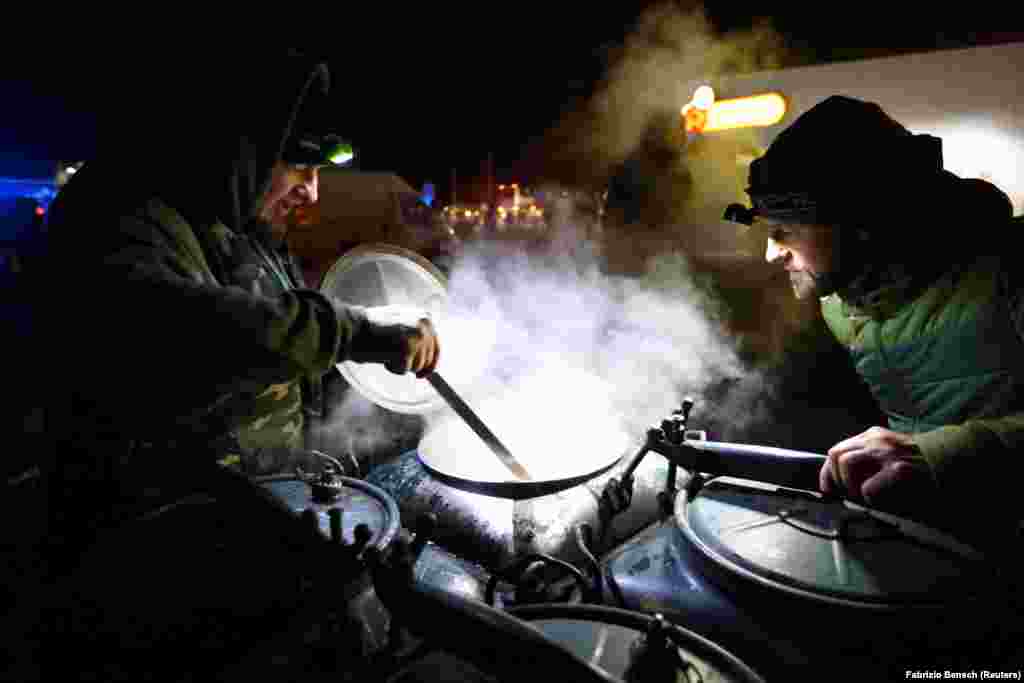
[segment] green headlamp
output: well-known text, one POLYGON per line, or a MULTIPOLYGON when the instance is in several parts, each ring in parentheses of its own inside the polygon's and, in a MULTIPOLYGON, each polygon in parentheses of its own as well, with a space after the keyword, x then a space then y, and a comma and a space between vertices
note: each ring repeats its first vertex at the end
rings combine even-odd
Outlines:
POLYGON ((301 134, 291 137, 282 154, 282 161, 289 164, 321 166, 325 165, 344 166, 350 164, 355 158, 354 146, 335 135, 323 135, 301 134))
POLYGON ((329 162, 335 165, 345 165, 354 160, 355 156, 354 150, 351 144, 344 142, 339 142, 327 150, 327 158, 329 162))

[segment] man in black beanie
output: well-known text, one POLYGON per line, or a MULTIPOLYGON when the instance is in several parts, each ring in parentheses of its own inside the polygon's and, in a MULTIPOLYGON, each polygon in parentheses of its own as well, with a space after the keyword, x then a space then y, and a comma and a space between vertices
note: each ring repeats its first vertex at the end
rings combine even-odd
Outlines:
POLYGON ((961 179, 943 168, 940 139, 911 133, 877 105, 834 95, 804 113, 751 165, 748 192, 753 206, 730 205, 725 217, 765 230, 767 260, 788 270, 796 297, 819 296, 824 319, 889 418, 886 426, 877 426, 833 445, 819 477, 822 491, 840 493, 874 507, 937 523, 984 544, 1002 542, 1017 535, 1023 507, 1009 484, 1020 480, 1024 425, 1024 283, 1005 240, 1012 223, 1012 206, 1007 196, 987 181, 961 179))

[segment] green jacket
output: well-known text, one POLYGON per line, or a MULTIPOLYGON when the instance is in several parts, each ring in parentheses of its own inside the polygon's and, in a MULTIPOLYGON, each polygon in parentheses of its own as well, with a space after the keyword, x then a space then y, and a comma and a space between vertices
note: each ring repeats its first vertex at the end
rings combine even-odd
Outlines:
POLYGON ((868 309, 857 309, 835 294, 822 300, 823 318, 840 343, 848 349, 859 373, 876 397, 893 430, 910 434, 951 505, 971 501, 1003 516, 1007 511, 1017 519, 1023 518, 1019 495, 1014 489, 1021 476, 1024 441, 1024 282, 1014 270, 1012 255, 984 256, 951 270, 915 295, 893 288, 868 309))

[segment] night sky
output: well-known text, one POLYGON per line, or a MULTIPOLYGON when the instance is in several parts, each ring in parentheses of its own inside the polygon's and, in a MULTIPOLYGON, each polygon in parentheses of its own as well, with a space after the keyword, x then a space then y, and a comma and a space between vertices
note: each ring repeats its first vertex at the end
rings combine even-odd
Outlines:
MULTIPOLYGON (((543 3, 529 2, 442 11, 433 6, 406 13, 403 21, 368 21, 341 32, 335 45, 299 48, 326 60, 331 67, 339 130, 358 144, 364 169, 394 171, 416 185, 431 179, 443 194, 454 166, 461 181, 482 175, 488 153, 493 155, 499 181, 520 180, 522 155, 568 109, 594 92, 643 12, 667 3, 543 3)), ((51 63, 35 61, 21 70, 8 68, 3 88, 5 104, 0 139, 0 161, 22 158, 87 158, 94 152, 96 127, 107 108, 125 100, 134 89, 152 86, 143 71, 148 60, 182 54, 181 47, 152 45, 111 54, 78 50, 69 60, 50 54, 51 63)), ((711 33, 724 37, 765 25, 788 47, 787 63, 797 65, 918 50, 959 47, 1024 39, 1005 30, 1014 26, 987 9, 967 16, 942 16, 933 10, 924 16, 881 14, 865 5, 808 7, 802 3, 773 7, 758 3, 708 2, 703 7, 711 33)), ((681 12, 692 11, 696 4, 668 3, 681 12)))

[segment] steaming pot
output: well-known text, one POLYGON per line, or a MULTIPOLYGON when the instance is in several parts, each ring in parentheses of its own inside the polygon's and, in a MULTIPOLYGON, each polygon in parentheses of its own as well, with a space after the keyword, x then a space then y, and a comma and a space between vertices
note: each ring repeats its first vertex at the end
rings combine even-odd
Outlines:
MULTIPOLYGON (((517 480, 453 412, 428 382, 410 375, 395 375, 379 365, 344 362, 337 367, 348 383, 371 402, 391 411, 422 416, 429 425, 416 450, 375 468, 366 479, 394 496, 406 522, 427 511, 438 516, 436 540, 453 552, 489 567, 501 566, 525 552, 543 552, 570 561, 583 559, 574 540, 574 529, 585 522, 593 530, 597 553, 606 550, 654 520, 657 515, 656 495, 666 476, 667 465, 653 458, 638 470, 631 508, 606 526, 598 509, 602 483, 615 474, 615 465, 636 448, 624 435, 604 426, 612 422, 595 414, 573 434, 570 426, 554 421, 552 415, 539 415, 519 422, 509 409, 520 398, 509 396, 489 397, 487 402, 468 401, 533 476, 529 481, 517 480)), ((462 394, 474 378, 460 377, 452 337, 445 338, 446 277, 428 261, 411 251, 390 245, 364 245, 345 254, 325 275, 321 289, 329 297, 360 306, 412 306, 431 313, 444 345, 438 370, 462 394)), ((579 393, 565 400, 585 400, 579 393)), ((477 342, 461 338, 461 344, 477 342)))

